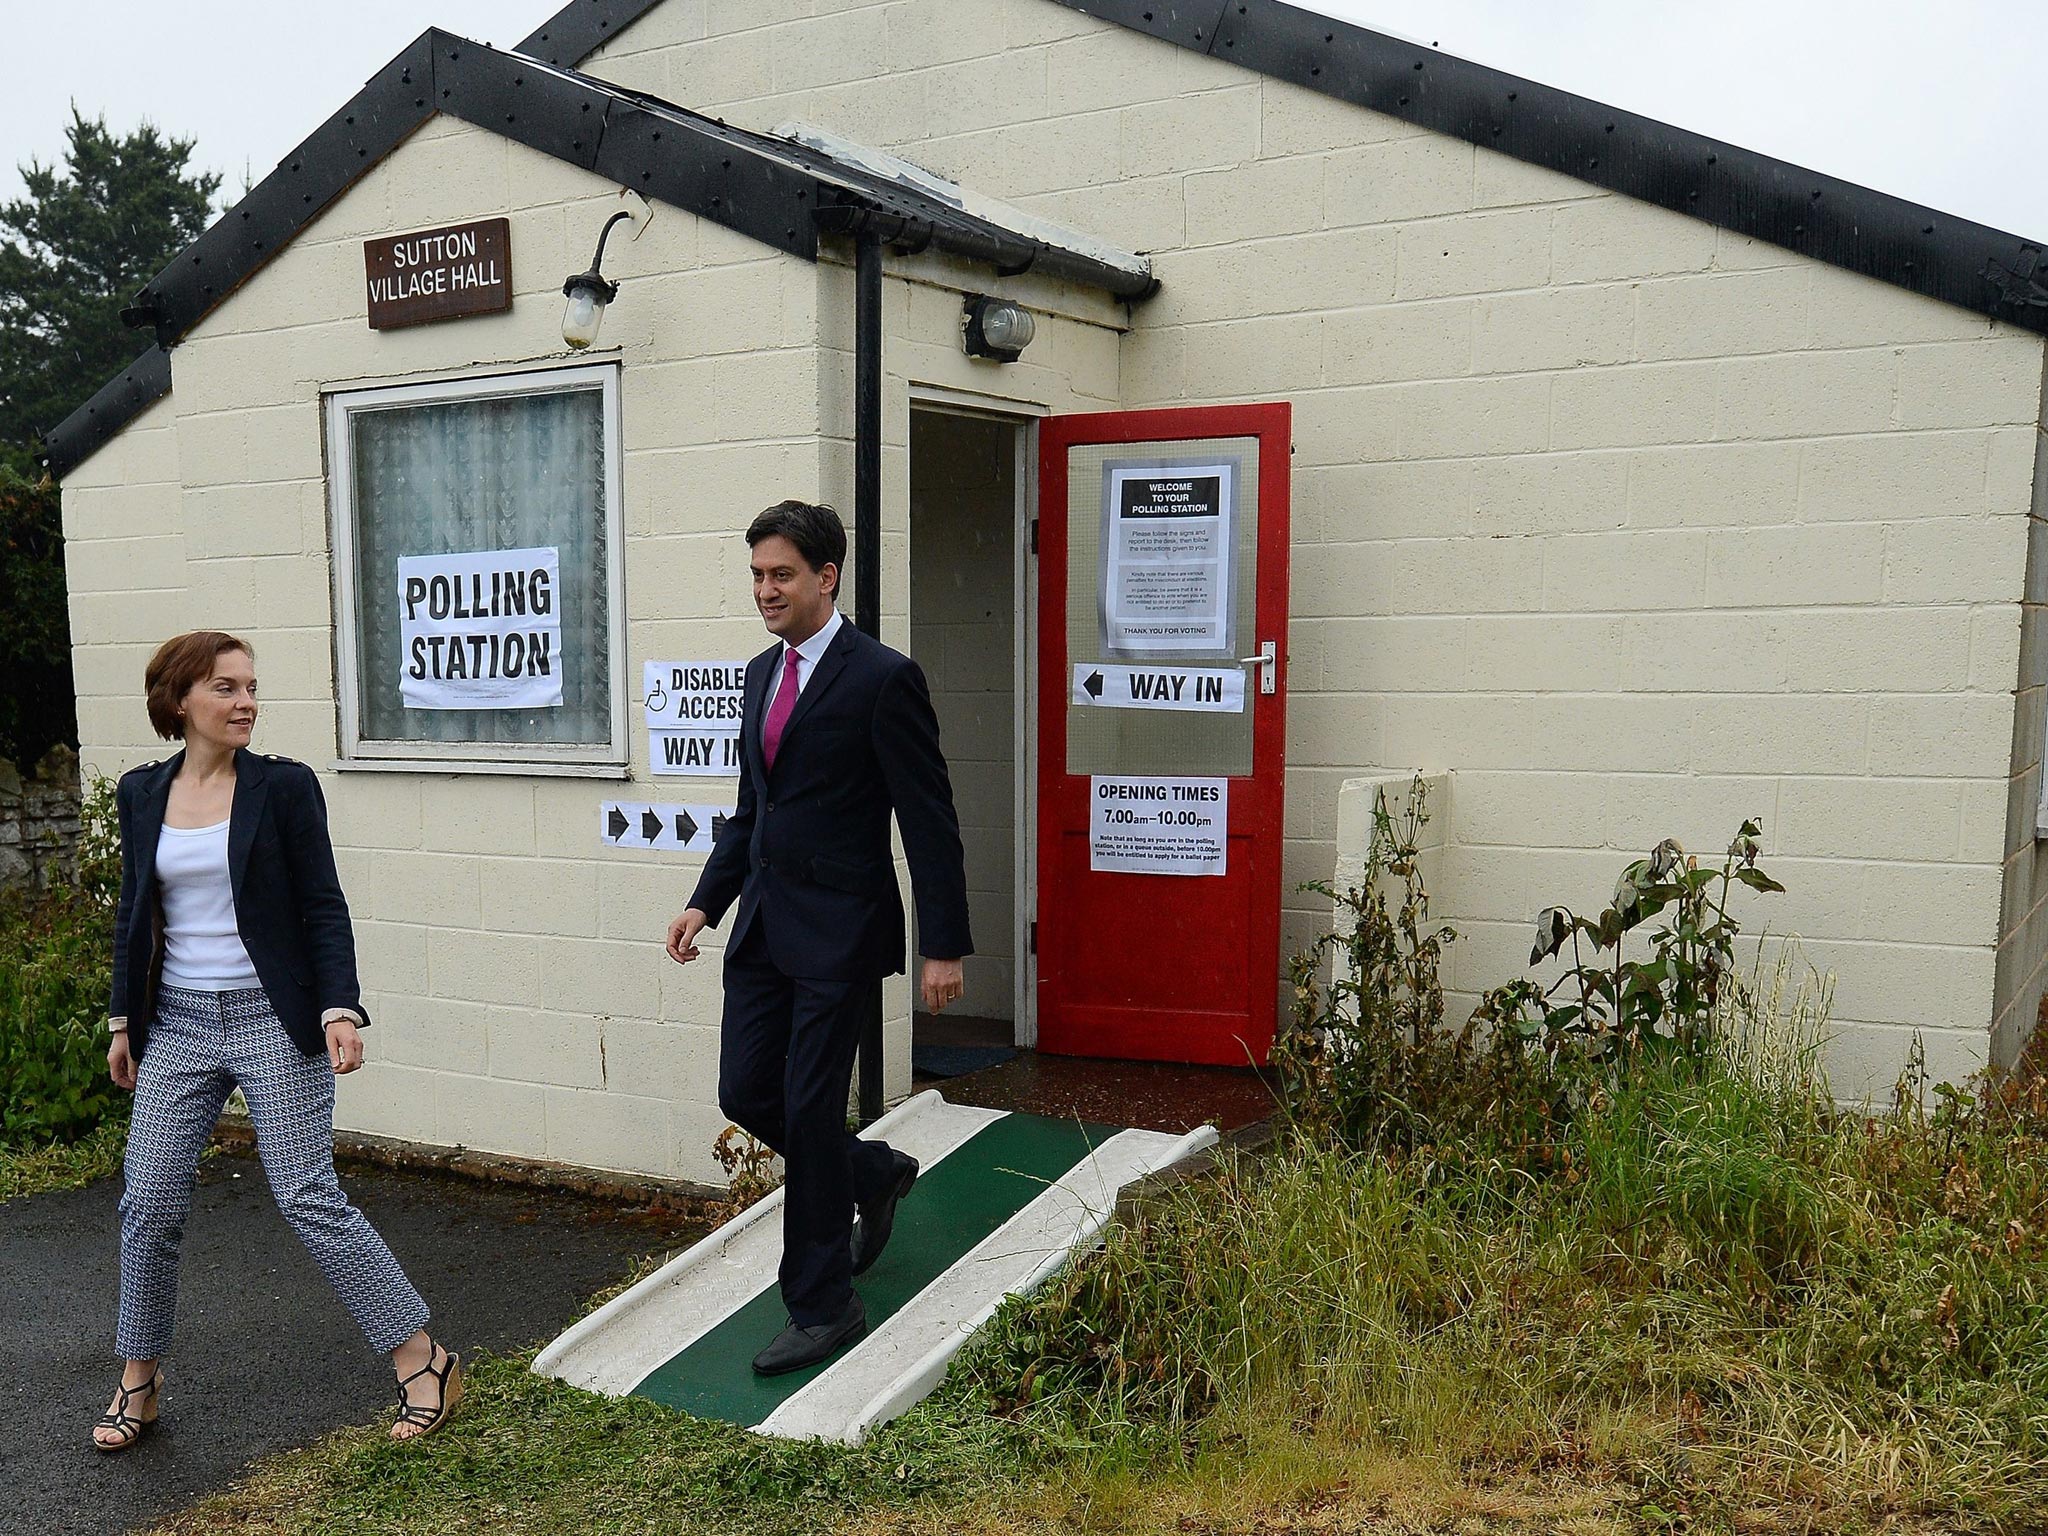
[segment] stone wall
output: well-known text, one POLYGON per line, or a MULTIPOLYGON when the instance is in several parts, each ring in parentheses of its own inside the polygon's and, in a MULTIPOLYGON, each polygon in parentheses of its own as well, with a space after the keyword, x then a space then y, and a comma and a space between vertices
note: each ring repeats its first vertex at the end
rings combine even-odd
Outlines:
POLYGON ((44 888, 74 868, 80 825, 78 758, 70 748, 60 745, 52 748, 28 774, 13 764, 0 759, 0 890, 22 887, 44 888))

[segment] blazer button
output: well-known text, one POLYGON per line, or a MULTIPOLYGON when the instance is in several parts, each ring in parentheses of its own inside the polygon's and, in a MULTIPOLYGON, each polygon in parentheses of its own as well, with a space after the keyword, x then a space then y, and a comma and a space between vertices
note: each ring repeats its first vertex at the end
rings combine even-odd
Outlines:
POLYGON ((765 870, 769 868, 769 860, 764 856, 760 861, 760 867, 765 870))
POLYGON ((773 802, 766 802, 764 809, 767 812, 772 812, 775 807, 773 802))

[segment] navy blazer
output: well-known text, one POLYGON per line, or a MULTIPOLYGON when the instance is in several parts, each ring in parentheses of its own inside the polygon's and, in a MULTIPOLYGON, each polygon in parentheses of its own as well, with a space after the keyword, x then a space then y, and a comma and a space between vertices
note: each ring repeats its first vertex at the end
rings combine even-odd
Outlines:
POLYGON ((922 952, 948 960, 971 954, 963 849, 936 717, 923 673, 915 662, 844 622, 805 682, 770 772, 760 746, 769 686, 778 683, 785 646, 779 641, 747 664, 743 697, 743 765, 735 812, 725 823, 690 901, 715 926, 737 898, 740 912, 726 946, 731 954, 756 920, 764 922, 768 955, 785 975, 826 980, 873 980, 905 969, 904 915, 891 850, 889 820, 895 814, 909 864, 922 952))
MULTIPOLYGON (((329 1008, 348 1007, 369 1023, 361 1004, 350 916, 336 873, 322 792, 313 770, 298 761, 236 750, 236 783, 229 826, 228 857, 237 928, 268 998, 291 1039, 309 1056, 326 1054, 322 1016, 329 1008)), ((171 785, 186 756, 182 751, 168 761, 144 765, 123 775, 117 789, 122 875, 115 930, 110 1017, 127 1017, 131 1052, 139 1061, 153 1020, 163 949, 160 895, 155 878, 157 849, 171 785)))

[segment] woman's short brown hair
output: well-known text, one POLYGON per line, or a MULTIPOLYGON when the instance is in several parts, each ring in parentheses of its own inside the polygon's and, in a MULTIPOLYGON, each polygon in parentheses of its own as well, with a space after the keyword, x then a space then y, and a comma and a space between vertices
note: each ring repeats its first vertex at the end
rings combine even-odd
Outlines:
POLYGON ((160 645, 145 668, 146 706, 153 728, 164 739, 183 739, 184 724, 178 708, 189 689, 212 676, 218 655, 237 649, 254 660, 254 649, 247 641, 226 632, 201 630, 172 637, 160 645))

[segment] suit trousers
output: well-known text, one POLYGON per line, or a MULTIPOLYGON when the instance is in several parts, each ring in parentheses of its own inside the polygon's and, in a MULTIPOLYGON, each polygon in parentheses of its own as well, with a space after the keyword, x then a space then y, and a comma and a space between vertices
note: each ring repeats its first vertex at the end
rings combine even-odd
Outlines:
POLYGON ((278 1206, 376 1351, 389 1352, 426 1325, 428 1309, 384 1241, 339 1187, 331 1155, 334 1076, 326 1056, 308 1057, 292 1042, 261 988, 213 993, 164 987, 137 1075, 121 1202, 121 1278, 117 1349, 123 1359, 152 1359, 165 1353, 171 1341, 183 1230, 192 1200, 197 1160, 231 1091, 239 1086, 247 1103, 261 1160, 278 1206))
POLYGON ((724 1003, 718 1102, 729 1119, 780 1155, 785 1164, 784 1250, 778 1279, 791 1321, 808 1328, 838 1320, 852 1296, 851 1239, 856 1205, 881 1197, 895 1173, 892 1152, 883 1142, 860 1139, 847 1128, 849 1091, 863 1017, 879 982, 822 980, 787 976, 774 965, 763 936, 763 912, 723 965, 724 1003))

